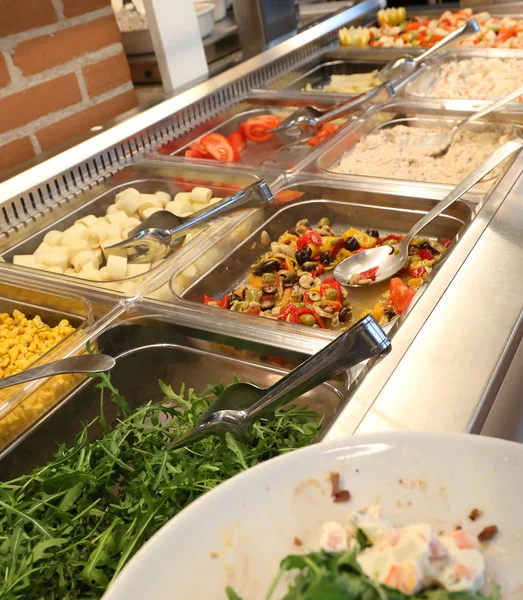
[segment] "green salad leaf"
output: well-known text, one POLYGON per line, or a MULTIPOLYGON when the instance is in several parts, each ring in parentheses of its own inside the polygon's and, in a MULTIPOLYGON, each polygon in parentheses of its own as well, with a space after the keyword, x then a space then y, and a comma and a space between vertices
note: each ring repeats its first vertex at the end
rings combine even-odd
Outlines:
MULTIPOLYGON (((111 382, 109 374, 97 374, 94 378, 100 391, 100 416, 97 420, 104 434, 92 442, 90 432, 94 422, 85 426, 75 439, 71 449, 61 445, 53 461, 13 481, 0 483, 0 599, 5 600, 68 600, 100 598, 109 584, 141 546, 171 518, 197 498, 230 477, 267 459, 313 443, 319 431, 320 416, 306 408, 291 407, 278 410, 273 420, 258 422, 254 427, 252 444, 247 445, 230 438, 218 443, 216 438, 207 438, 188 448, 172 451, 165 448, 167 442, 192 429, 199 417, 211 404, 215 396, 210 388, 198 395, 191 389, 176 391, 159 381, 165 400, 160 404, 148 404, 133 411, 111 382), (112 427, 104 417, 104 405, 110 399, 118 405, 119 419, 112 427)), ((239 600, 231 589, 229 598, 239 600)))
MULTIPOLYGON (((489 595, 480 593, 472 594, 465 592, 449 592, 441 589, 426 591, 413 596, 406 595, 399 591, 373 581, 363 573, 357 561, 358 547, 348 551, 331 553, 323 551, 300 555, 289 555, 280 562, 280 569, 267 594, 266 600, 276 600, 275 592, 285 573, 292 572, 295 577, 284 596, 278 596, 278 600, 497 600, 499 595, 499 586, 495 585, 489 595)), ((233 590, 228 587, 227 592, 229 600, 244 600, 233 590)))

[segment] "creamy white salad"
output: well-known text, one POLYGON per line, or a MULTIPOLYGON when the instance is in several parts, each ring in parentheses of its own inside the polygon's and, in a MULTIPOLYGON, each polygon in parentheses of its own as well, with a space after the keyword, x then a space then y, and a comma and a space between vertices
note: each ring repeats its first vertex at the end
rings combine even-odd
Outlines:
POLYGON ((503 96, 523 85, 523 59, 515 58, 485 58, 475 57, 470 59, 454 60, 442 64, 435 77, 428 75, 426 79, 422 76, 419 81, 409 85, 407 92, 415 96, 452 99, 492 99, 503 96))
POLYGON ((435 531, 431 525, 424 523, 398 528, 382 517, 382 506, 371 506, 356 511, 351 514, 346 525, 335 522, 328 522, 324 524, 320 540, 321 549, 327 552, 342 552, 358 546, 357 530, 362 531, 371 545, 361 550, 356 557, 359 566, 370 579, 408 595, 413 595, 427 588, 436 587, 452 592, 476 593, 483 587, 485 580, 485 561, 477 539, 464 529, 457 529, 442 533, 435 531))

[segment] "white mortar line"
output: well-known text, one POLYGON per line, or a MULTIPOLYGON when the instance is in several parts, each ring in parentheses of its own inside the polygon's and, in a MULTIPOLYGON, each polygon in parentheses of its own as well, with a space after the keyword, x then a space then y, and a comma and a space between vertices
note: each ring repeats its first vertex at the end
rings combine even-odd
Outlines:
POLYGON ((26 90, 33 86, 38 84, 72 72, 78 72, 84 67, 115 55, 124 50, 122 44, 118 42, 105 47, 100 50, 83 54, 74 58, 68 62, 55 66, 36 74, 24 77, 21 71, 13 62, 12 57, 9 52, 3 52, 13 81, 10 85, 0 88, 0 98, 5 97, 18 92, 26 90))
POLYGON ((81 68, 76 71, 76 76, 80 90, 82 99, 84 101, 89 99, 89 96, 85 80, 82 74, 81 68))
POLYGON ((29 136, 34 150, 36 154, 40 154, 42 151, 42 149, 36 135, 32 134, 29 136))
POLYGON ((38 37, 55 33, 64 29, 68 29, 74 26, 90 22, 90 21, 113 14, 111 5, 98 10, 45 26, 14 34, 0 38, 0 49, 8 49, 13 48, 21 42, 38 37))
POLYGON ((58 19, 59 22, 65 20, 65 17, 63 4, 62 0, 51 0, 52 3, 57 15, 58 19))
POLYGON ((63 109, 45 115, 18 128, 10 130, 0 135, 0 147, 16 138, 32 135, 42 128, 60 121, 83 110, 100 104, 133 89, 133 82, 128 82, 120 86, 102 94, 93 99, 85 100, 63 109))

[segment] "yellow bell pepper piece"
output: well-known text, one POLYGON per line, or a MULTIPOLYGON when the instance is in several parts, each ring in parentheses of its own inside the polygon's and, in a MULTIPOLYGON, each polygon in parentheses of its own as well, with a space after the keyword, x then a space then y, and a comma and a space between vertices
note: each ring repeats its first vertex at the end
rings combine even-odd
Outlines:
POLYGON ((359 243, 362 248, 373 248, 376 244, 377 239, 363 232, 352 227, 345 231, 342 236, 345 240, 349 237, 354 237, 359 243))
POLYGON ((256 289, 261 289, 263 282, 262 277, 254 275, 253 273, 249 273, 248 277, 248 281, 249 285, 250 285, 256 289))

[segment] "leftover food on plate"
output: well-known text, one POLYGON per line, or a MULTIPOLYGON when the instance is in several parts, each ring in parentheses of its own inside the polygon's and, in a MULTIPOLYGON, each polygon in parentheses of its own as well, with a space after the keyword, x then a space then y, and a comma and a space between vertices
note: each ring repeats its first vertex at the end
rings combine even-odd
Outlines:
MULTIPOLYGON (((479 539, 462 528, 448 531, 436 531, 428 522, 397 528, 383 518, 381 506, 375 505, 351 513, 346 524, 332 521, 324 524, 319 541, 320 550, 306 555, 289 555, 280 563, 280 571, 266 596, 267 600, 275 598, 274 591, 287 572, 293 571, 292 580, 282 600, 298 600, 304 598, 330 598, 338 600, 398 600, 409 597, 421 600, 497 600, 500 587, 494 583, 488 593, 479 591, 485 587, 485 561, 479 539)), ((227 588, 229 599, 242 600, 231 588, 227 588)))
MULTIPOLYGON (((130 231, 151 215, 160 210, 165 209, 181 217, 185 217, 221 199, 213 197, 212 190, 202 187, 195 187, 189 192, 179 192, 173 200, 171 195, 160 190, 152 194, 144 194, 131 187, 116 194, 114 203, 107 208, 106 215, 98 217, 91 213, 80 218, 70 227, 64 231, 54 230, 46 232, 42 242, 32 254, 18 254, 13 257, 13 264, 70 276, 94 282, 109 282, 105 287, 122 291, 131 291, 145 274, 159 263, 147 264, 133 264, 128 262, 130 250, 122 248, 108 248, 128 238, 130 231), (119 282, 131 277, 133 281, 119 282)), ((185 242, 196 236, 197 231, 187 233, 185 242)))
MULTIPOLYGON (((442 257, 451 241, 431 240, 422 237, 414 238, 409 250, 410 258, 402 279, 397 277, 388 282, 349 292, 329 274, 339 262, 364 249, 382 245, 394 246, 402 240, 403 236, 396 234, 381 234, 376 230, 363 231, 352 227, 336 234, 327 218, 322 218, 316 226, 310 226, 305 218, 293 228, 283 233, 277 241, 271 242, 266 231, 261 234, 261 243, 270 243, 270 249, 262 255, 257 263, 252 265, 247 281, 220 299, 205 296, 203 300, 206 305, 312 327, 342 331, 347 329, 358 319, 370 313, 382 326, 406 310, 416 290, 426 279, 434 266, 442 257)), ((376 273, 360 273, 360 283, 370 283, 376 273)))
POLYGON ((54 460, 10 482, 0 482, 0 501, 1 507, 0 532, 3 542, 0 558, 3 598, 24 599, 100 598, 108 586, 140 547, 174 516, 201 495, 238 473, 282 453, 311 444, 318 434, 321 417, 307 408, 287 407, 278 410, 274 418, 254 424, 252 434, 255 442, 247 444, 237 441, 228 434, 222 443, 212 436, 197 443, 190 449, 166 450, 166 442, 192 429, 223 387, 207 388, 199 395, 192 389, 182 389, 177 394, 171 387, 159 382, 164 400, 159 404, 148 403, 133 410, 113 386, 109 374, 100 374, 94 377, 104 396, 99 420, 83 427, 70 448, 60 445, 54 460), (118 407, 118 418, 112 427, 103 416, 103 403, 112 400, 118 407), (96 424, 105 433, 91 442, 96 424))
MULTIPOLYGON (((397 125, 377 130, 365 136, 329 170, 338 173, 404 180, 429 182, 454 185, 458 184, 498 148, 511 138, 507 135, 490 131, 478 132, 461 129, 456 135, 447 153, 437 157, 430 156, 434 149, 430 142, 429 136, 446 135, 450 129, 423 127, 412 127, 404 125, 397 125)), ((502 170, 502 165, 491 172, 487 178, 492 179, 502 170)))
POLYGON ((523 21, 508 17, 501 18, 493 17, 487 12, 482 12, 474 15, 471 8, 462 9, 456 12, 444 11, 438 18, 432 19, 420 16, 407 20, 405 9, 386 9, 385 14, 378 13, 378 27, 352 27, 339 30, 339 38, 341 45, 347 46, 400 47, 430 47, 466 22, 470 18, 474 17, 480 26, 480 31, 459 41, 457 45, 463 47, 512 48, 517 49, 523 48, 523 21))
POLYGON ((271 114, 253 116, 240 124, 240 129, 234 131, 226 137, 222 134, 217 132, 212 132, 193 142, 185 151, 185 156, 189 158, 214 159, 214 160, 230 162, 239 162, 241 159, 241 155, 246 146, 247 141, 258 143, 263 143, 273 138, 274 134, 268 131, 277 128, 281 121, 279 116, 271 114))
POLYGON ((303 91, 316 91, 320 90, 325 92, 347 94, 362 94, 378 86, 381 82, 377 76, 379 70, 375 70, 368 73, 340 74, 341 75, 334 74, 330 76, 330 81, 320 88, 314 87, 308 82, 303 91))
POLYGON ((410 94, 423 97, 458 99, 492 99, 503 96, 523 85, 523 59, 513 58, 486 58, 474 57, 461 60, 453 60, 443 63, 438 67, 435 76, 433 73, 427 74, 427 85, 424 85, 425 77, 421 76, 418 82, 413 82, 407 90, 410 94))

